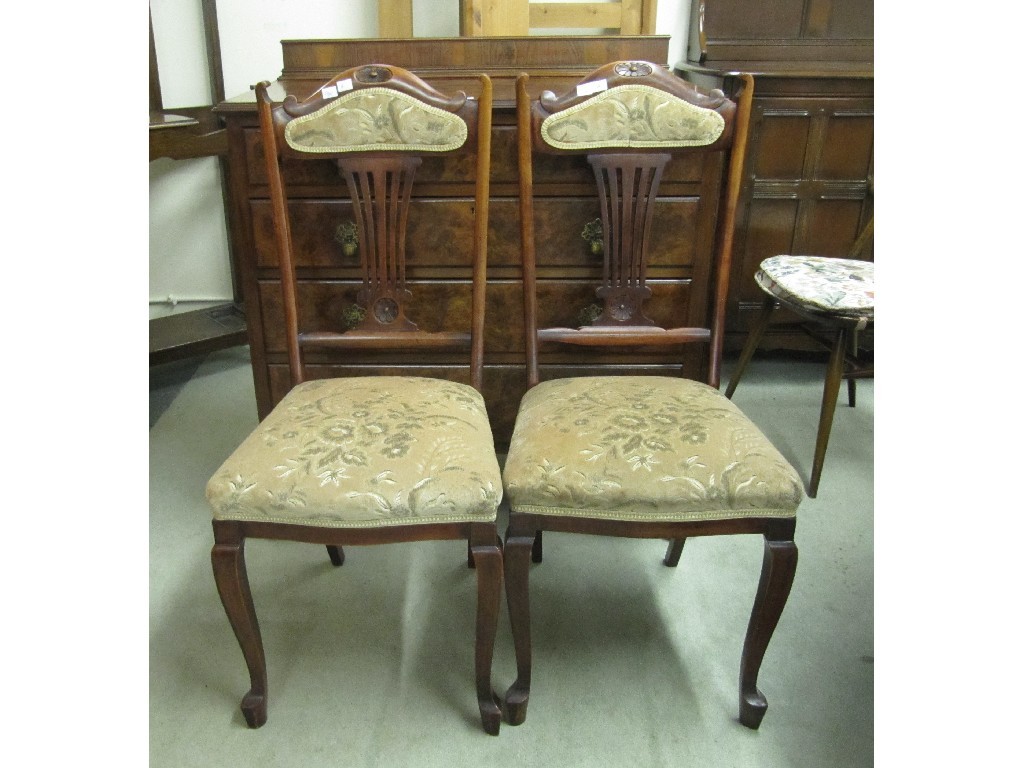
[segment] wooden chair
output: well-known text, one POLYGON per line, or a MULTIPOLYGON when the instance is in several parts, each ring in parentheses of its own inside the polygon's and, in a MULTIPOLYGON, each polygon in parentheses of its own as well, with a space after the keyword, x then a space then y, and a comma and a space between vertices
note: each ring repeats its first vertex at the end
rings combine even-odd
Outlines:
POLYGON ((746 726, 757 729, 767 705, 756 685, 759 667, 790 590, 796 564, 795 513, 803 494, 797 474, 750 420, 717 391, 732 233, 752 94, 752 78, 740 75, 738 105, 718 91, 704 93, 648 62, 615 62, 595 70, 568 93, 529 98, 527 74, 517 79, 517 101, 528 390, 521 403, 504 470, 505 490, 510 503, 510 522, 505 541, 506 586, 519 675, 505 696, 508 722, 523 723, 530 694, 532 658, 529 599, 529 562, 542 560, 542 531, 552 531, 671 540, 664 564, 675 567, 687 537, 726 534, 762 534, 765 540, 763 569, 744 645, 740 681, 740 718, 746 726), (539 152, 586 155, 596 177, 604 239, 604 267, 596 292, 604 309, 593 325, 576 328, 538 327, 539 306, 537 257, 533 226, 532 156, 539 152), (702 163, 696 173, 713 206, 722 195, 713 278, 691 286, 690 306, 708 309, 691 313, 692 327, 663 328, 645 315, 647 260, 660 177, 674 163, 702 163), (604 346, 624 352, 650 345, 707 345, 707 383, 679 377, 622 375, 540 380, 540 345, 604 346))
POLYGON ((279 106, 272 105, 266 81, 256 87, 280 272, 292 389, 214 475, 206 490, 213 509, 213 569, 219 593, 248 665, 252 686, 240 704, 249 727, 260 727, 267 718, 267 681, 263 649, 244 559, 245 540, 252 537, 325 544, 334 566, 344 563, 343 546, 465 538, 477 576, 475 660, 477 696, 484 730, 497 735, 502 715, 489 678, 501 593, 502 553, 494 519, 502 496, 500 473, 481 388, 490 153, 491 82, 481 74, 477 97, 445 96, 411 73, 394 66, 376 64, 346 70, 301 104, 291 95, 279 106), (473 251, 472 281, 466 285, 466 330, 420 330, 413 321, 412 290, 406 280, 405 233, 413 177, 424 157, 464 153, 475 158, 476 183, 473 230, 466 233, 473 251), (324 160, 336 163, 346 183, 358 227, 362 276, 357 308, 364 318, 348 331, 300 328, 302 290, 296 284, 297 249, 290 233, 287 183, 281 166, 324 160), (371 376, 311 380, 304 362, 307 351, 326 352, 406 348, 467 354, 471 385, 425 377, 371 376))
POLYGON ((726 397, 732 397, 776 310, 784 307, 802 319, 801 329, 830 351, 826 374, 811 474, 807 494, 816 498, 842 378, 848 379, 848 406, 856 406, 856 379, 874 376, 873 365, 866 364, 859 354, 859 333, 873 326, 874 304, 874 263, 858 259, 873 236, 873 217, 858 236, 847 259, 818 256, 777 255, 764 260, 755 276, 756 283, 766 294, 760 314, 748 336, 726 391, 726 397))

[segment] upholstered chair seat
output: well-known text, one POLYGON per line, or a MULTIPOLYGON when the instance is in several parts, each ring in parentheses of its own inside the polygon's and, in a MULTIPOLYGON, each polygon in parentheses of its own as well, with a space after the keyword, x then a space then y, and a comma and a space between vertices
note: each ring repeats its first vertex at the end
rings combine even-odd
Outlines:
POLYGON ((798 474, 758 428, 716 389, 695 380, 647 376, 597 376, 544 381, 528 391, 521 405, 505 466, 505 484, 513 512, 632 521, 670 522, 734 519, 738 517, 794 517, 804 492, 798 474))
POLYGON ((293 388, 249 437, 233 453, 211 479, 206 490, 216 519, 258 521, 325 527, 354 528, 446 522, 493 522, 502 496, 502 482, 483 399, 473 387, 437 379, 387 376, 308 381, 293 388))

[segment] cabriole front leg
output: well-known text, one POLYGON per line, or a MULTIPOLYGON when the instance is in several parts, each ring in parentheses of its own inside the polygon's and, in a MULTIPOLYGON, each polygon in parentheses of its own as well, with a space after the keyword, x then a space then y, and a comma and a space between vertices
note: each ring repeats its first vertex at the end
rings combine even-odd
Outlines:
POLYGON ((793 540, 773 541, 766 536, 761 576, 744 644, 741 666, 739 699, 741 723, 751 729, 758 729, 767 708, 767 700, 757 687, 758 673, 767 648, 787 600, 793 581, 797 560, 797 548, 793 540))
POLYGON ((215 544, 211 553, 211 558, 216 585, 229 621, 241 648, 250 674, 250 689, 241 702, 241 710, 249 727, 258 728, 267 721, 267 679, 264 652, 254 605, 252 599, 244 559, 244 538, 236 524, 214 521, 215 544))
POLYGON ((519 725, 525 720, 530 691, 532 658, 530 631, 529 586, 529 571, 536 535, 511 535, 511 529, 506 536, 504 556, 507 601, 517 664, 517 679, 506 692, 505 705, 508 722, 512 725, 519 725))
POLYGON ((503 573, 501 547, 497 537, 494 533, 489 544, 473 542, 470 550, 471 560, 477 574, 477 602, 475 668, 477 694, 482 724, 486 733, 498 736, 501 720, 500 703, 492 688, 491 673, 500 604, 503 573))

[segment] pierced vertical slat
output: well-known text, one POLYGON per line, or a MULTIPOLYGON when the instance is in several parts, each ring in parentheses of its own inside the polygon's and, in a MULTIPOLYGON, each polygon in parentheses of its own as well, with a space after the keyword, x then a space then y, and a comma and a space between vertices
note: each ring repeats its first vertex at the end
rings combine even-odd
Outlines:
MULTIPOLYGON (((408 216, 404 215, 399 218, 396 234, 397 240, 401 249, 401 255, 397 262, 398 269, 397 274, 398 284, 401 290, 405 290, 406 282, 406 270, 405 247, 408 216)), ((403 181, 400 193, 400 199, 402 200, 401 209, 407 212, 412 193, 415 168, 410 172, 402 176, 403 181)))
MULTIPOLYGON (((388 237, 387 260, 387 274, 389 284, 395 286, 396 290, 400 288, 398 277, 399 246, 399 208, 397 204, 388 205, 388 237)), ((400 199, 401 179, 398 174, 390 171, 387 175, 387 200, 394 201, 400 199)))
POLYGON ((635 223, 634 215, 636 202, 636 167, 622 168, 617 171, 621 176, 622 195, 620 204, 621 216, 620 250, 621 254, 622 286, 636 286, 634 265, 635 255, 633 244, 633 231, 635 223))
POLYGON ((365 206, 359 202, 370 197, 370 179, 365 175, 357 176, 346 172, 346 180, 348 184, 353 205, 360 241, 365 243, 365 249, 360 249, 363 275, 364 291, 368 292, 370 286, 376 283, 376 259, 371 255, 376 253, 376 241, 372 207, 365 206))
POLYGON ((360 294, 360 301, 368 312, 359 327, 365 329, 385 327, 390 330, 415 330, 416 326, 405 317, 405 304, 410 297, 405 285, 405 239, 414 175, 422 160, 415 157, 362 157, 341 159, 337 162, 348 184, 361 241, 367 244, 361 251, 364 284, 360 294))
POLYGON ((641 188, 646 190, 643 205, 646 216, 644 220, 641 238, 638 242, 639 247, 638 270, 640 287, 646 287, 647 261, 649 250, 650 240, 656 197, 665 164, 660 164, 654 167, 645 167, 641 183, 641 188))
POLYGON ((612 255, 613 249, 610 242, 611 236, 611 229, 608 224, 610 219, 608 186, 605 181, 605 174, 599 166, 594 165, 594 171, 598 189, 598 195, 601 211, 603 246, 603 267, 602 286, 611 286, 612 272, 612 255))
POLYGON ((596 293, 604 302, 604 310, 594 325, 654 325, 643 313, 642 304, 651 293, 646 284, 647 258, 654 206, 663 169, 670 156, 665 154, 638 155, 604 155, 592 155, 588 158, 595 172, 602 214, 605 255, 603 284, 596 293))

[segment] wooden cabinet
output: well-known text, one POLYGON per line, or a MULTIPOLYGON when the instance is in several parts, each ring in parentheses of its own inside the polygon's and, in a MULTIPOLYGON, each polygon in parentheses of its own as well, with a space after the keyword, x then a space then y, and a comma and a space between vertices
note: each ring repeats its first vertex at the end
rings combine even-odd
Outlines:
MULTIPOLYGON (((844 257, 874 210, 871 192, 873 169, 873 13, 871 0, 782 0, 769 4, 748 0, 694 0, 688 61, 675 65, 679 75, 708 87, 727 85, 730 72, 747 71, 755 76, 753 113, 744 183, 741 195, 727 313, 726 349, 739 349, 760 308, 763 295, 752 279, 762 259, 778 254, 813 254, 844 257)), ((782 311, 761 347, 807 348, 806 336, 783 329, 793 318, 782 311)), ((873 258, 870 246, 862 257, 873 258)))
MULTIPOLYGON (((417 40, 284 41, 284 71, 274 87, 274 99, 291 93, 303 99, 339 71, 374 60, 409 68, 447 92, 471 88, 473 72, 486 71, 494 81, 495 110, 493 124, 484 392, 498 446, 507 445, 526 384, 520 255, 514 82, 517 72, 530 71, 533 90, 571 85, 599 66, 621 58, 666 62, 668 37, 460 38, 443 41, 417 40)), ((289 388, 279 280, 255 101, 246 95, 218 106, 228 130, 233 246, 239 257, 259 415, 262 419, 289 388)), ((470 231, 474 169, 470 158, 426 158, 417 175, 407 234, 408 280, 417 300, 416 322, 427 330, 448 330, 469 310, 471 247, 458 233, 470 231)), ((657 241, 651 254, 652 318, 667 326, 707 325, 710 264, 722 175, 721 159, 674 161, 666 170, 653 227, 657 241)), ((592 293, 571 286, 570 278, 592 277, 595 287, 601 280, 602 258, 593 254, 581 230, 600 215, 592 171, 584 157, 557 156, 537 160, 534 172, 541 324, 577 326, 595 299, 592 293)), ((290 207, 293 236, 297 243, 299 291, 312 301, 300 323, 307 329, 340 328, 361 284, 357 258, 345 254, 334 232, 353 217, 344 183, 332 162, 284 164, 285 181, 298 199, 290 207)), ((407 355, 395 352, 307 356, 312 376, 341 376, 389 371, 468 380, 467 356, 444 353, 407 355)), ((614 351, 574 350, 546 350, 541 360, 543 377, 578 374, 585 358, 611 372, 631 370, 614 351)), ((653 350, 639 370, 646 372, 703 378, 706 353, 700 344, 685 352, 653 350)))

